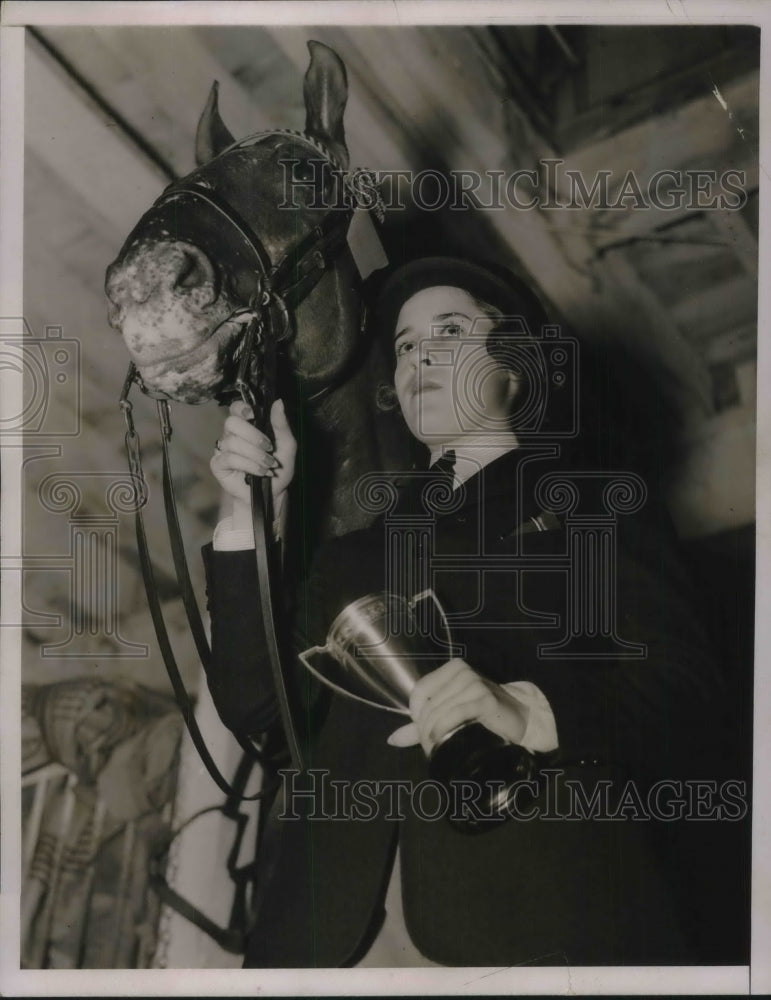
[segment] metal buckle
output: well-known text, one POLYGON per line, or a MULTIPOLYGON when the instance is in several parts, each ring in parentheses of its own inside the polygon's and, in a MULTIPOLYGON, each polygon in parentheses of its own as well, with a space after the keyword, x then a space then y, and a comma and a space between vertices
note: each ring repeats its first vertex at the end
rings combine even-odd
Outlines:
POLYGON ((123 414, 126 427, 126 432, 124 438, 130 475, 134 484, 136 505, 137 511, 147 503, 148 492, 141 461, 140 440, 135 428, 133 417, 133 405, 128 398, 133 385, 138 379, 138 371, 132 361, 129 366, 119 399, 119 406, 123 414))

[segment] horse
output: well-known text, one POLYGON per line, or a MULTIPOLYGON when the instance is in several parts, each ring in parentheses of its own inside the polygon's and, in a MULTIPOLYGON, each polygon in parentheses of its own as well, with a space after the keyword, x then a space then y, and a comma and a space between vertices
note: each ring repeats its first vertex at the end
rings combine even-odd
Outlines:
POLYGON ((345 66, 337 54, 319 42, 309 41, 310 59, 303 88, 306 116, 304 133, 275 129, 236 142, 219 114, 217 83, 213 85, 196 131, 196 170, 170 185, 130 233, 116 259, 107 268, 105 285, 111 326, 121 333, 133 363, 137 383, 151 397, 196 404, 213 398, 224 404, 237 397, 238 367, 243 365, 250 320, 260 317, 259 335, 280 353, 277 380, 291 411, 292 399, 300 398, 301 450, 317 471, 310 501, 322 514, 321 535, 337 535, 364 525, 370 516, 354 502, 354 484, 363 473, 389 464, 383 457, 399 447, 373 404, 377 383, 387 377, 383 357, 367 348, 359 271, 345 237, 353 206, 343 118, 348 92, 345 66))
MULTIPOLYGON (((171 434, 168 400, 197 404, 214 399, 224 406, 239 396, 252 406, 256 424, 270 434, 269 411, 273 398, 283 396, 300 445, 296 518, 303 528, 304 556, 318 540, 366 526, 373 513, 357 500, 356 484, 366 472, 405 464, 409 452, 405 433, 396 422, 378 420, 377 393, 389 376, 385 352, 369 348, 362 295, 363 276, 386 258, 372 222, 354 240, 350 224, 372 207, 382 219, 382 203, 369 173, 350 171, 343 119, 348 93, 345 66, 337 54, 319 42, 309 41, 310 60, 303 86, 306 115, 304 132, 273 128, 236 141, 219 114, 217 83, 213 85, 198 124, 195 147, 196 169, 167 187, 130 233, 105 277, 109 324, 121 334, 132 359, 121 399, 128 430, 126 440, 129 464, 143 491, 144 482, 128 396, 133 383, 159 402, 164 458, 164 500, 176 572, 190 627, 205 670, 210 672, 211 652, 190 582, 171 480, 168 445, 171 434)), ((270 487, 267 480, 251 482, 260 605, 273 677, 290 755, 296 766, 302 767, 283 659, 278 592, 282 575, 269 536, 270 487)), ((201 736, 167 636, 142 519, 143 494, 136 509, 138 551, 150 609, 163 659, 194 743, 214 781, 229 795, 233 791, 217 770, 201 736)))

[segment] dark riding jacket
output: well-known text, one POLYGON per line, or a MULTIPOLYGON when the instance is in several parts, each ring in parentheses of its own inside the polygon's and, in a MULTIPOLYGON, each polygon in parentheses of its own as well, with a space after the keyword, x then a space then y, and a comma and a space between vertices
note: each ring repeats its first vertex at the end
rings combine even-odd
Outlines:
MULTIPOLYGON (((543 781, 537 797, 516 817, 476 837, 458 831, 441 815, 431 818, 430 788, 418 810, 407 796, 396 802, 398 781, 415 790, 428 776, 422 748, 398 749, 385 741, 403 719, 331 693, 298 666, 305 707, 300 727, 309 773, 288 778, 271 811, 260 846, 256 927, 250 939, 245 964, 264 968, 354 965, 377 933, 397 839, 401 855, 404 916, 412 940, 426 957, 445 965, 680 963, 689 961, 689 947, 672 895, 671 875, 654 832, 662 821, 645 816, 648 791, 657 782, 696 774, 713 731, 707 721, 721 685, 691 605, 689 584, 674 555, 666 520, 651 500, 638 512, 608 514, 606 476, 583 477, 579 504, 548 520, 549 530, 538 530, 536 520, 544 511, 544 477, 564 474, 554 455, 520 449, 505 454, 465 484, 460 504, 436 516, 429 552, 416 552, 416 561, 436 558, 430 578, 469 665, 494 682, 531 681, 545 694, 555 717, 560 750, 542 759, 543 781), (367 803, 355 810, 329 782, 359 782, 367 803), (583 602, 584 626, 574 635, 578 601, 583 602)), ((275 722, 276 708, 259 620, 253 552, 217 552, 204 548, 214 659, 209 685, 224 722, 237 732, 255 732, 275 722)), ((324 643, 331 620, 353 599, 385 589, 386 534, 394 521, 378 516, 370 527, 324 544, 300 589, 294 623, 298 647, 324 643)), ((414 485, 406 484, 400 499, 401 511, 423 512, 414 485)))

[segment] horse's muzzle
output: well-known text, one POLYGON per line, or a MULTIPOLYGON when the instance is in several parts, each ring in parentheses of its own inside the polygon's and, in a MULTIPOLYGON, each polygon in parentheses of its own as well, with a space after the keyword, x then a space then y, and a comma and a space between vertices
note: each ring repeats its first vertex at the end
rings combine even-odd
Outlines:
POLYGON ((214 302, 218 293, 216 270, 205 253, 193 244, 179 241, 163 242, 139 242, 107 268, 105 290, 113 308, 111 318, 118 319, 119 312, 146 303, 155 295, 165 297, 170 293, 183 301, 188 309, 203 311, 214 302))

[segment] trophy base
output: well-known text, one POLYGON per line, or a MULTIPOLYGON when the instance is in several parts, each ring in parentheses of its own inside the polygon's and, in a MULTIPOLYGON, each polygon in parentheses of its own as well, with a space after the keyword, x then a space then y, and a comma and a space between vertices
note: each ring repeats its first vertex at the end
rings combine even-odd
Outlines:
POLYGON ((468 834, 478 834, 497 826, 516 815, 516 809, 521 809, 536 792, 534 784, 538 770, 534 754, 519 745, 509 743, 478 723, 469 723, 450 733, 433 751, 429 759, 429 772, 432 778, 461 793, 450 796, 454 806, 447 815, 451 825, 459 831, 468 834))

